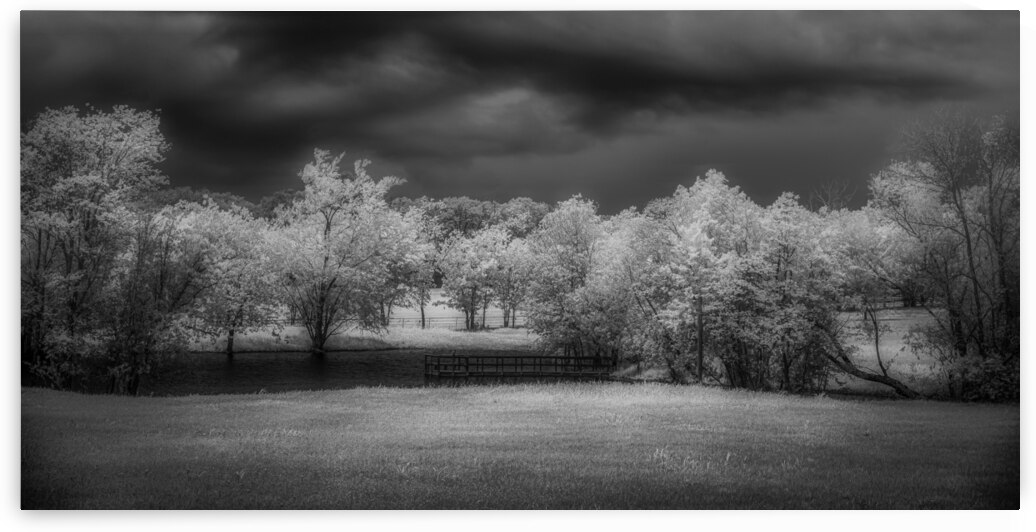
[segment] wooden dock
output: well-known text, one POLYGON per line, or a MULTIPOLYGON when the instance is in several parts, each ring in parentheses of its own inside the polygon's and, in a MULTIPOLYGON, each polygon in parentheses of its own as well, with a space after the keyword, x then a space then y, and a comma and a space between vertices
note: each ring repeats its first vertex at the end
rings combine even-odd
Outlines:
POLYGON ((538 356, 459 355, 425 355, 425 381, 467 379, 536 379, 545 378, 584 379, 605 379, 615 370, 615 366, 609 361, 594 357, 538 356))

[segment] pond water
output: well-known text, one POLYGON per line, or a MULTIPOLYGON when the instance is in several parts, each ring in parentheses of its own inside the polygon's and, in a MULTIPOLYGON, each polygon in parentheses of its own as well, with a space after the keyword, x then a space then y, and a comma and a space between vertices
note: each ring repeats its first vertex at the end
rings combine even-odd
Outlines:
POLYGON ((198 394, 247 393, 356 388, 366 386, 412 387, 424 385, 424 354, 437 354, 429 350, 394 350, 388 351, 332 352, 320 359, 311 356, 309 352, 286 352, 236 353, 231 361, 224 354, 210 353, 192 353, 181 356, 165 365, 157 375, 142 382, 139 394, 161 396, 198 394))
MULTIPOLYGON (((198 394, 242 394, 307 390, 342 389, 379 386, 394 387, 419 387, 425 385, 424 370, 424 355, 451 355, 453 350, 409 349, 401 350, 328 352, 322 359, 313 357, 309 352, 237 352, 231 361, 222 353, 193 353, 182 355, 164 365, 158 374, 142 382, 138 395, 171 396, 198 394)), ((484 354, 509 355, 529 355, 523 352, 493 351, 484 354)))

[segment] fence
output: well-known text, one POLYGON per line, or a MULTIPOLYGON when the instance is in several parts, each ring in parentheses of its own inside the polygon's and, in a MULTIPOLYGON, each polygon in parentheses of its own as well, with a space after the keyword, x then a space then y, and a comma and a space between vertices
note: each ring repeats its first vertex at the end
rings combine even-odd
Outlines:
MULTIPOLYGON (((464 316, 447 317, 437 316, 435 317, 425 317, 425 328, 436 328, 465 329, 464 316)), ((389 319, 389 325, 404 328, 421 328, 421 317, 393 317, 389 319)), ((499 315, 495 316, 487 316, 485 322, 485 328, 499 328, 504 326, 503 317, 499 315)), ((527 321, 524 315, 520 314, 513 317, 510 327, 522 327, 526 325, 527 321)), ((480 317, 475 322, 481 327, 482 321, 480 317)))
POLYGON ((544 378, 606 378, 616 369, 612 361, 593 357, 539 356, 456 355, 426 355, 424 363, 426 380, 484 378, 544 378))
MULTIPOLYGON (((901 295, 894 294, 872 300, 871 305, 876 309, 883 309, 904 308, 904 301, 901 295)), ((860 310, 860 307, 853 305, 843 305, 840 310, 849 311, 860 310)))
MULTIPOLYGON (((461 316, 435 316, 425 318, 425 328, 432 328, 461 330, 465 329, 465 318, 461 316)), ((404 317, 390 317, 387 326, 403 328, 422 328, 422 321, 420 317, 408 316, 404 317)), ((491 316, 486 315, 485 328, 500 328, 504 326, 502 315, 491 316)), ((518 314, 513 316, 509 327, 523 327, 528 323, 525 314, 518 314)), ((302 325, 299 321, 292 323, 286 319, 278 319, 271 322, 281 325, 302 325)), ((481 317, 475 321, 480 328, 482 324, 481 317)))

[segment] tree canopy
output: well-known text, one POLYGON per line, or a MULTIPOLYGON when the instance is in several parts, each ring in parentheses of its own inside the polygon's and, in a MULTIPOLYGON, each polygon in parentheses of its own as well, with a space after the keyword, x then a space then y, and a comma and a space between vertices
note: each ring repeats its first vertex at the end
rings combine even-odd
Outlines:
POLYGON ((715 169, 639 209, 603 216, 593 201, 578 195, 550 206, 524 197, 498 203, 465 197, 387 199, 401 179, 369 176, 367 159, 344 169, 345 156, 318 149, 299 173, 301 188, 283 190, 254 203, 230 194, 164 186, 167 180, 158 167, 168 149, 156 113, 115 106, 111 111, 69 108, 45 111, 30 121, 21 138, 21 340, 24 378, 59 388, 81 388, 88 379, 107 378, 112 392, 134 393, 141 379, 165 359, 183 351, 190 334, 227 337, 227 353, 232 355, 234 334, 297 318, 308 334, 314 355, 323 355, 333 336, 351 327, 383 332, 395 307, 429 305, 433 288, 441 285, 447 304, 464 313, 466 329, 485 328, 487 309, 497 304, 508 327, 522 310, 545 351, 664 368, 669 380, 801 393, 823 390, 833 371, 880 383, 909 398, 918 394, 894 375, 892 358, 881 352, 881 309, 890 295, 928 310, 934 325, 911 333, 910 348, 936 356, 950 396, 969 399, 1017 399, 1019 391, 1020 343, 1020 187, 1018 127, 1001 118, 983 119, 951 111, 907 129, 902 157, 870 178, 870 202, 861 209, 845 209, 840 185, 814 197, 812 211, 790 192, 759 206, 715 169), (876 367, 860 365, 847 338, 848 309, 859 314, 877 355, 876 367))

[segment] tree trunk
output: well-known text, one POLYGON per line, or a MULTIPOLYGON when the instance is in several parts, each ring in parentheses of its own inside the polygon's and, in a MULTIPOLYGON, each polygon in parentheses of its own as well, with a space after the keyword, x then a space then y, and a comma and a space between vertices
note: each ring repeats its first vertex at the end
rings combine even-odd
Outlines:
POLYGON ((873 337, 875 349, 876 360, 883 375, 888 376, 887 368, 882 360, 880 352, 880 325, 876 315, 875 309, 870 306, 869 304, 865 303, 864 314, 865 319, 869 318, 873 331, 873 337))
POLYGON ((791 391, 791 368, 792 362, 789 358, 786 349, 782 349, 781 352, 781 390, 787 391, 791 391))
POLYGON ((318 325, 318 329, 314 331, 311 337, 312 346, 311 349, 311 355, 316 358, 323 358, 325 355, 325 346, 327 338, 324 330, 318 325))
POLYGON ((141 380, 139 373, 131 376, 129 380, 127 391, 128 395, 136 396, 138 393, 141 380))
POLYGON ((958 356, 962 358, 967 356, 967 340, 965 336, 963 323, 959 311, 954 307, 948 307, 949 322, 951 335, 954 343, 954 348, 958 356))
POLYGON ((851 361, 838 340, 832 332, 826 328, 822 328, 823 332, 827 335, 830 341, 835 350, 835 354, 832 354, 828 351, 824 351, 825 358, 839 369, 848 374, 867 381, 880 383, 890 387, 899 395, 903 397, 912 399, 919 398, 919 394, 898 380, 889 376, 876 374, 863 371, 859 368, 851 361))
POLYGON ((697 321, 697 379, 700 385, 703 381, 703 306, 701 297, 698 298, 697 321))
POLYGON ((982 300, 977 272, 973 255, 971 237, 967 224, 965 224, 966 249, 969 268, 971 273, 972 296, 974 300, 975 310, 975 319, 977 320, 976 337, 976 341, 979 358, 986 358, 985 321, 982 300))
POLYGON ((228 331, 228 336, 226 350, 226 354, 228 359, 233 359, 234 351, 235 328, 230 328, 228 331))

